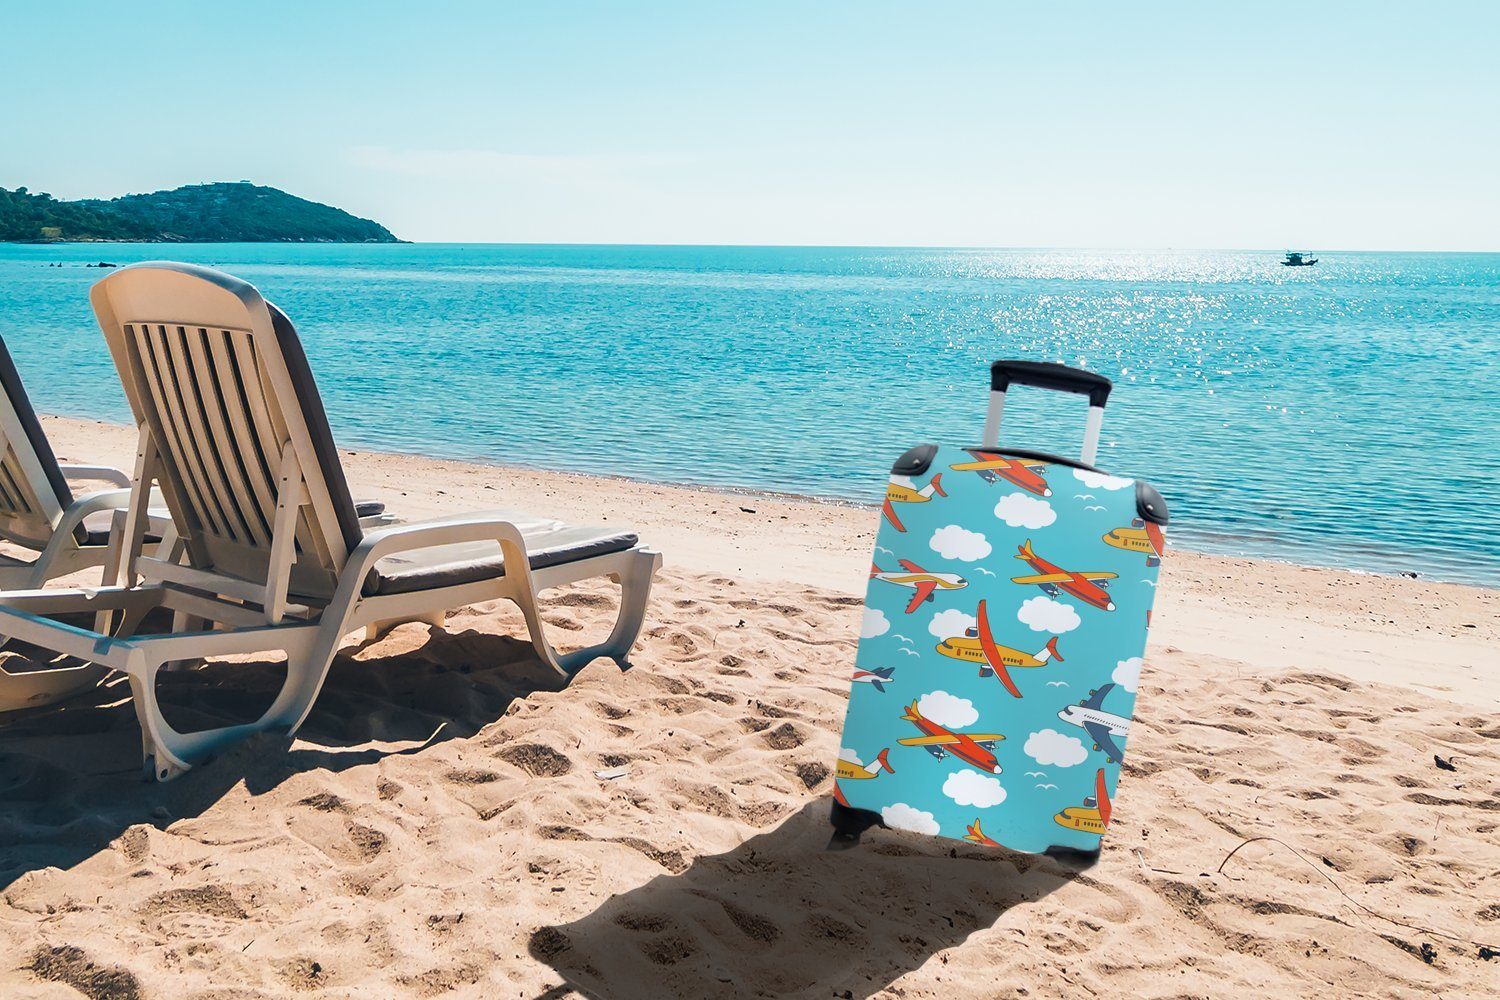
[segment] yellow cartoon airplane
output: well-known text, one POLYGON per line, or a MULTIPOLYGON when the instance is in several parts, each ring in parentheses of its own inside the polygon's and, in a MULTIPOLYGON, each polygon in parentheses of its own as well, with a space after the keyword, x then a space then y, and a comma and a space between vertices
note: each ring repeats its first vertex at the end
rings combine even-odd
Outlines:
POLYGON ((918 489, 909 477, 900 476, 892 477, 888 485, 887 494, 882 510, 885 516, 898 531, 905 532, 905 527, 897 516, 893 507, 893 503, 921 503, 928 502, 934 494, 944 497, 948 496, 941 484, 941 473, 933 476, 928 485, 918 489))
POLYGON ((1102 835, 1110 822, 1111 816, 1111 806, 1106 787, 1104 769, 1099 769, 1096 774, 1095 796, 1085 796, 1082 807, 1076 806, 1068 807, 1054 816, 1054 821, 1064 827, 1090 833, 1102 835))
POLYGON ((837 760, 835 773, 834 798, 839 804, 848 807, 849 803, 845 797, 838 783, 842 780, 872 780, 877 778, 883 773, 896 774, 888 760, 889 748, 884 748, 877 755, 873 762, 869 765, 841 758, 837 760))
MULTIPOLYGON (((938 653, 951 658, 980 664, 980 677, 988 677, 994 672, 980 639, 978 629, 973 627, 965 630, 965 635, 946 638, 935 647, 938 653)), ((1005 667, 1039 668, 1052 661, 1065 662, 1056 647, 1057 639, 1054 635, 1048 642, 1045 647, 1033 654, 997 643, 993 645, 1005 667)))
POLYGON ((1130 528, 1115 528, 1101 537, 1104 542, 1117 548, 1146 555, 1146 563, 1149 568, 1159 565, 1165 546, 1164 534, 1160 526, 1140 519, 1134 519, 1130 528))
POLYGON ((1051 660, 1064 661, 1057 649, 1055 636, 1035 655, 997 643, 992 636, 986 601, 982 599, 978 604, 976 615, 976 627, 967 628, 964 635, 946 638, 935 647, 940 654, 957 660, 979 663, 981 678, 994 675, 1014 698, 1021 698, 1022 694, 1008 673, 1008 667, 1041 667, 1051 660))
POLYGON ((867 780, 877 778, 882 772, 894 774, 894 770, 888 762, 889 748, 881 750, 871 765, 867 766, 856 762, 843 759, 838 760, 836 766, 836 778, 844 780, 867 780))

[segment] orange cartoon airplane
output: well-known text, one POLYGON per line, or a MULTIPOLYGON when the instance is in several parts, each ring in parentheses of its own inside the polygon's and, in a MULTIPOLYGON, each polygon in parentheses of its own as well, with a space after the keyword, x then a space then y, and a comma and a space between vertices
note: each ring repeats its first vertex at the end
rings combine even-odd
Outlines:
POLYGON ((941 484, 941 474, 935 474, 927 486, 917 489, 908 477, 893 477, 888 484, 887 495, 882 509, 885 516, 898 531, 905 532, 905 527, 895 513, 892 503, 921 503, 929 501, 934 494, 944 497, 948 496, 941 484))
POLYGON ((1096 771, 1095 795, 1085 797, 1081 807, 1068 807, 1054 816, 1054 821, 1064 827, 1102 835, 1111 820, 1111 804, 1108 796, 1104 769, 1096 771))
POLYGON ((976 627, 967 629, 965 635, 946 638, 936 646, 936 652, 957 660, 980 663, 980 677, 988 677, 992 672, 1015 698, 1023 697, 1009 675, 1008 667, 1032 668, 1041 667, 1051 660, 1064 661, 1057 649, 1055 635, 1043 648, 1033 655, 1018 649, 998 644, 993 639, 988 618, 986 601, 981 600, 978 606, 976 627))
POLYGON ((942 759, 950 753, 962 761, 987 773, 1001 774, 1001 767, 992 751, 995 742, 1004 739, 1004 735, 988 733, 955 733, 921 715, 917 702, 913 701, 900 718, 914 724, 924 735, 920 737, 901 739, 897 741, 900 745, 924 749, 935 758, 942 759))
POLYGON ((1038 574, 1011 578, 1013 583, 1038 586, 1046 593, 1055 597, 1061 590, 1089 605, 1104 611, 1114 611, 1115 606, 1104 589, 1106 581, 1116 578, 1118 574, 1111 572, 1080 572, 1066 571, 1036 555, 1032 548, 1031 543, 1028 539, 1018 550, 1016 558, 1026 562, 1038 574))
POLYGON ((1019 487, 1039 496, 1048 497, 1052 495, 1047 483, 1038 470, 1046 468, 1047 462, 1025 458, 1015 458, 971 449, 969 453, 976 461, 950 465, 952 471, 974 471, 991 484, 1002 478, 1019 487))
POLYGON ((963 577, 952 573, 929 573, 909 560, 900 560, 899 564, 905 572, 887 572, 872 564, 870 577, 901 586, 913 587, 915 593, 905 610, 910 615, 923 603, 933 600, 933 594, 938 590, 962 589, 968 583, 963 577))
POLYGON ((1102 536, 1102 540, 1113 547, 1145 554, 1147 567, 1159 566, 1165 547, 1164 533, 1159 525, 1139 519, 1133 519, 1131 528, 1116 528, 1102 536))
POLYGON ((989 847, 1002 847, 1003 845, 987 836, 983 831, 979 820, 977 817, 974 822, 966 827, 966 833, 963 839, 976 844, 989 847))

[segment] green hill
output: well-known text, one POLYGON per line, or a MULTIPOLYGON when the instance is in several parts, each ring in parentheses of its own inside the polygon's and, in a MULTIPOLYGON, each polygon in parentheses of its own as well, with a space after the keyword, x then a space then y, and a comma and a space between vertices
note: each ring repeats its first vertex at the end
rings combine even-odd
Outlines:
POLYGON ((94 241, 191 242, 400 242, 389 230, 375 222, 356 217, 337 208, 301 199, 274 188, 239 182, 184 186, 173 190, 101 200, 59 201, 46 194, 31 194, 25 187, 10 191, 0 187, 0 241, 19 242, 94 241))

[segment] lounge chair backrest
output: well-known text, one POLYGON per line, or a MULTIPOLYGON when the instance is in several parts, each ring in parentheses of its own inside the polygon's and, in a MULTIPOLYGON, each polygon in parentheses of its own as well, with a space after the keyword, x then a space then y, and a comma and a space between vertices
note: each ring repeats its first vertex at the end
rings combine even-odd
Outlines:
POLYGON ((160 458, 156 475, 186 548, 189 568, 261 585, 274 578, 277 555, 288 554, 289 539, 278 539, 277 522, 295 525, 295 548, 286 590, 295 595, 322 599, 331 594, 349 552, 363 536, 316 386, 293 325, 250 284, 218 271, 174 262, 146 262, 121 268, 92 287, 92 303, 139 426, 148 433, 160 458))
POLYGON ((74 498, 45 435, 4 342, 0 339, 0 538, 38 550, 46 546, 58 521, 74 498))

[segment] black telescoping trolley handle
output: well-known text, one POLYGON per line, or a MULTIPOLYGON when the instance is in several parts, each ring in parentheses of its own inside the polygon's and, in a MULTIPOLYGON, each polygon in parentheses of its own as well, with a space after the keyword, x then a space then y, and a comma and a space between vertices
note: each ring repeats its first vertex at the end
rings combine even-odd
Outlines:
POLYGON ((984 447, 998 446, 998 436, 1006 392, 1013 385, 1024 385, 1088 396, 1090 405, 1084 439, 1082 460, 1086 465, 1095 462, 1104 406, 1112 389, 1112 381, 1100 374, 1055 363, 1001 359, 991 365, 991 395, 983 442, 984 447))

